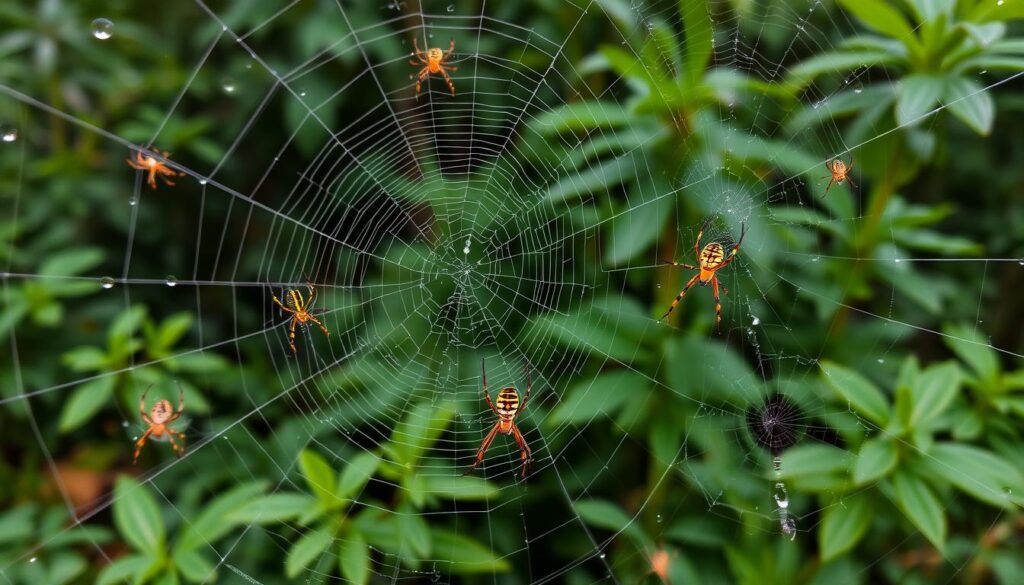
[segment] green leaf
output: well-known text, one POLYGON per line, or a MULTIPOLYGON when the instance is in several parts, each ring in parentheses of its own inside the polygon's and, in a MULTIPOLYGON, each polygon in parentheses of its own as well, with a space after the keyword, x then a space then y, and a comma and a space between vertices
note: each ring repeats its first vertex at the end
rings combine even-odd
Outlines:
POLYGON ((857 70, 876 65, 887 65, 894 64, 900 61, 899 56, 884 52, 873 50, 830 52, 810 57, 791 68, 788 73, 787 82, 800 89, 809 84, 816 78, 825 74, 841 74, 845 76, 847 72, 857 70))
POLYGON ((340 541, 339 556, 339 566, 342 576, 349 582, 359 585, 364 585, 369 582, 371 575, 371 551, 362 534, 356 530, 352 530, 340 541))
POLYGON ((683 22, 686 39, 686 64, 683 79, 685 84, 694 85, 700 81, 711 57, 712 51, 713 30, 708 0, 680 0, 679 9, 683 22))
POLYGON ((913 403, 910 415, 909 424, 910 428, 916 428, 942 414, 948 407, 956 396, 961 384, 960 368, 954 363, 948 362, 941 365, 933 366, 926 369, 919 375, 913 388, 913 403))
POLYGON ((946 91, 946 85, 943 78, 935 75, 913 74, 902 78, 896 108, 896 118, 899 126, 908 126, 920 122, 924 116, 936 108, 946 91))
POLYGON ((633 370, 618 370, 599 374, 596 378, 579 382, 569 388, 558 405, 551 413, 549 418, 551 426, 557 426, 565 423, 578 424, 589 424, 595 417, 612 415, 624 404, 637 396, 645 396, 652 388, 651 379, 633 370))
POLYGON ((142 305, 135 305, 124 311, 114 320, 109 329, 108 336, 110 340, 121 339, 126 339, 136 332, 145 318, 147 313, 146 307, 142 305))
POLYGON ((299 455, 299 466, 310 490, 326 508, 331 508, 339 505, 343 502, 337 497, 334 491, 336 480, 334 471, 324 458, 318 453, 309 449, 304 449, 299 455))
POLYGON ((995 105, 991 94, 983 86, 972 80, 961 77, 956 77, 946 81, 945 103, 950 111, 979 135, 986 136, 991 132, 995 115, 995 105))
POLYGON ((165 531, 162 517, 155 501, 147 488, 131 477, 123 475, 117 479, 114 491, 113 514, 114 522, 120 534, 137 550, 153 557, 158 557, 163 554, 165 531))
POLYGON ((861 447, 854 466, 853 475, 854 481, 858 484, 864 484, 877 479, 886 475, 896 466, 898 459, 898 453, 894 442, 886 438, 875 437, 865 441, 861 447))
POLYGON ((431 533, 431 538, 433 551, 432 556, 440 562, 445 561, 451 563, 449 571, 456 574, 492 574, 496 572, 504 572, 510 570, 510 565, 505 559, 497 557, 493 552, 476 541, 451 532, 446 529, 434 529, 431 533))
POLYGON ((191 327, 194 321, 192 314, 187 312, 179 312, 169 317, 162 322, 155 340, 156 346, 154 349, 163 350, 169 349, 180 340, 191 327))
POLYGON ((914 474, 898 469, 894 474, 892 479, 894 491, 895 502, 904 514, 922 533, 934 545, 941 550, 945 541, 946 529, 946 520, 941 502, 926 482, 914 474))
POLYGON ((111 375, 106 375, 96 378, 77 387, 63 405, 59 425, 60 433, 67 433, 73 431, 92 418, 111 398, 116 381, 116 377, 111 375))
POLYGON ((843 499, 827 508, 822 515, 821 527, 818 533, 821 558, 823 563, 834 559, 853 548, 866 533, 872 521, 873 513, 870 498, 863 492, 843 499))
POLYGON ((95 585, 122 585, 126 583, 134 583, 138 581, 136 577, 145 573, 147 569, 158 562, 152 558, 139 554, 128 554, 105 566, 98 576, 95 585))
MULTIPOLYGON (((660 237, 675 205, 675 198, 670 188, 656 190, 647 202, 630 202, 611 219, 608 230, 604 261, 609 266, 619 266, 628 262, 646 249, 660 237)), ((636 198, 640 197, 639 190, 635 189, 630 192, 636 198)))
POLYGON ((604 192, 611 188, 633 179, 641 161, 633 159, 638 154, 627 154, 590 166, 587 170, 560 178, 555 184, 549 186, 545 193, 543 204, 548 205, 554 205, 561 202, 571 205, 576 205, 575 199, 604 192))
POLYGON ((61 357, 61 361, 71 369, 78 372, 100 370, 107 364, 107 356, 105 352, 99 348, 92 346, 81 346, 72 349, 64 353, 61 357))
POLYGON ((1008 509, 1013 509, 1024 504, 1024 476, 1018 468, 1003 458, 987 450, 973 446, 948 442, 941 442, 935 444, 929 451, 927 457, 921 459, 920 464, 932 475, 943 479, 965 492, 984 502, 1008 509))
POLYGON ((422 481, 422 489, 427 495, 448 497, 461 500, 484 500, 497 497, 501 491, 497 485, 480 477, 469 476, 461 477, 437 476, 423 476, 422 481))
POLYGON ((453 406, 447 402, 436 404, 424 401, 411 408, 406 415, 394 429, 386 449, 391 453, 398 464, 409 466, 415 465, 431 445, 436 441, 449 425, 455 413, 453 406))
POLYGON ((203 546, 208 546, 215 542, 235 528, 235 521, 231 520, 231 514, 249 503, 265 489, 266 485, 262 482, 249 482, 235 487, 207 503, 199 514, 190 521, 185 527, 175 546, 179 550, 193 550, 203 546))
POLYGON ((613 532, 626 534, 639 544, 645 546, 653 544, 643 531, 638 521, 627 514, 618 506, 605 500, 595 499, 588 499, 575 502, 574 508, 584 522, 590 525, 613 532))
POLYGON ((430 529, 425 520, 412 509, 402 511, 397 514, 398 520, 396 527, 398 532, 396 537, 417 559, 426 559, 430 554, 431 545, 430 534, 430 529))
POLYGON ((862 416, 883 427, 889 419, 889 404, 884 394, 872 383, 858 373, 827 360, 821 360, 820 366, 825 376, 826 382, 862 416))
POLYGON ((943 331, 946 336, 943 340, 946 344, 960 359, 969 364, 971 368, 982 380, 991 381, 998 379, 1000 371, 998 357, 984 336, 978 333, 976 329, 963 324, 951 324, 943 327, 943 331))
POLYGON ((91 247, 77 247, 72 249, 55 253, 49 256, 40 266, 38 272, 39 276, 76 276, 101 264, 104 257, 103 249, 91 247))
POLYGON ((345 499, 351 498, 359 492, 376 471, 379 461, 377 455, 372 452, 362 452, 351 459, 345 467, 340 476, 336 492, 337 497, 345 499))
POLYGON ((290 578, 295 578, 311 563, 315 561, 334 540, 332 534, 324 530, 317 529, 304 534, 288 551, 285 562, 286 576, 290 578))
POLYGON ((807 476, 819 476, 842 471, 848 468, 851 463, 852 454, 842 449, 827 444, 817 443, 809 443, 795 446, 785 451, 781 458, 781 476, 785 478, 807 476))
POLYGON ((176 549, 173 555, 174 564, 184 577, 188 581, 196 583, 211 582, 216 580, 216 567, 204 556, 193 550, 187 549, 176 549))
POLYGON ((278 523, 295 518, 317 507, 317 500, 313 497, 305 494, 281 492, 256 498, 228 514, 228 521, 244 523, 271 524, 278 523))
POLYGON ((583 101, 564 105, 540 114, 528 124, 538 133, 545 136, 551 136, 567 132, 586 132, 596 129, 610 129, 621 126, 627 126, 634 121, 634 116, 624 107, 616 103, 597 101, 583 101))
POLYGON ((910 25, 902 14, 888 3, 881 0, 839 0, 840 4, 848 11, 869 28, 905 43, 912 43, 916 45, 916 38, 910 25))

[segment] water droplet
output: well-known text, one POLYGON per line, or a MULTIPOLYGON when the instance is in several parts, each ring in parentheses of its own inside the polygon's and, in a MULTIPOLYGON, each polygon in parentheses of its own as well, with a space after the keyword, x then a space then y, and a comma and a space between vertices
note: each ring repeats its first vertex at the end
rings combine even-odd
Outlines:
POLYGON ((237 82, 233 78, 227 77, 222 80, 222 89, 224 93, 230 95, 234 93, 237 89, 237 82))
POLYGON ((448 5, 446 9, 447 12, 450 13, 454 12, 455 8, 455 6, 453 3, 452 5, 448 5))
POLYGON ((661 522, 662 524, 662 516, 661 514, 657 514, 656 517, 656 522, 660 524, 661 522))
POLYGON ((882 364, 886 363, 884 362, 886 361, 882 358, 878 358, 877 361, 877 363, 882 364))
POLYGON ((775 490, 773 497, 778 507, 784 509, 788 508, 789 503, 788 498, 788 492, 784 483, 778 481, 775 485, 775 490))
POLYGON ((18 133, 17 129, 13 128, 8 128, 4 127, 0 132, 2 132, 2 138, 3 142, 11 143, 16 141, 18 137, 18 133))
POLYGON ((122 427, 124 428, 128 428, 130 423, 127 421, 123 421, 122 423, 122 427))
POLYGON ((108 276, 100 278, 100 284, 103 289, 111 289, 114 287, 115 283, 114 279, 108 276))
POLYGON ((114 26, 114 23, 108 19, 104 18, 96 18, 91 22, 92 34, 96 39, 103 40, 111 38, 114 26))
POLYGON ((468 245, 463 248, 463 253, 468 255, 470 252, 470 248, 468 245))
POLYGON ((858 94, 862 93, 864 89, 863 84, 858 81, 854 84, 853 88, 854 94, 858 94))
POLYGON ((752 325, 756 326, 760 324, 760 320, 759 317, 755 316, 754 316, 752 320, 752 325))
POLYGON ((138 195, 134 194, 130 196, 128 201, 130 206, 136 206, 138 202, 138 195))
POLYGON ((37 561, 37 557, 33 557, 28 561, 31 563, 35 563, 37 561))
POLYGON ((997 0, 997 6, 1002 6, 1004 4, 1004 0, 997 0))
POLYGON ((171 287, 175 287, 177 284, 177 278, 173 275, 167 275, 165 279, 165 282, 166 286, 171 287))
POLYGON ((894 261, 894 263, 900 263, 901 261, 899 258, 895 258, 894 261))
POLYGON ((604 559, 606 558, 606 554, 604 553, 602 553, 598 556, 602 559, 604 559))
POLYGON ((299 96, 301 97, 305 97, 306 95, 306 91, 302 90, 304 91, 300 91, 299 96))
POLYGON ((205 179, 200 179, 199 182, 200 185, 205 185, 209 182, 205 179))

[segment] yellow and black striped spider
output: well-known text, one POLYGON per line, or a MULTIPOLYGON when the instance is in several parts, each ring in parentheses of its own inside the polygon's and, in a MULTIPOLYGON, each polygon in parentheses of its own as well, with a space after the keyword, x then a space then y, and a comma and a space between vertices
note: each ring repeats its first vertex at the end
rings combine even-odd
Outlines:
POLYGON ((522 477, 525 478, 532 463, 532 452, 525 439, 515 423, 515 418, 526 408, 532 387, 532 379, 529 365, 527 365, 527 388, 521 404, 516 388, 510 386, 502 388, 494 402, 489 395, 484 361, 482 359, 483 391, 487 403, 493 413, 497 416, 498 420, 481 444, 476 454, 474 461, 464 475, 470 474, 483 460, 486 452, 497 434, 500 433, 513 436, 520 450, 522 466, 522 477))
MULTIPOLYGON (((659 321, 668 317, 690 288, 696 284, 703 286, 711 285, 716 307, 716 329, 720 329, 721 313, 721 308, 719 292, 719 283, 715 273, 733 261, 738 253, 745 234, 745 224, 741 224, 741 236, 726 258, 722 244, 714 242, 708 244, 701 249, 700 244, 702 236, 708 225, 710 220, 704 222, 698 234, 694 247, 694 252, 698 262, 698 266, 692 266, 688 264, 676 262, 665 262, 671 265, 699 271, 686 284, 659 321)), ((722 287, 724 292, 729 292, 722 287)))
POLYGON ((316 299, 316 290, 312 283, 306 282, 309 293, 308 299, 304 297, 299 289, 290 289, 285 292, 287 306, 279 300, 276 296, 272 295, 273 301, 284 311, 291 314, 289 332, 289 345, 293 354, 297 354, 295 343, 295 330, 298 325, 305 325, 310 322, 316 324, 327 337, 330 331, 310 312, 316 299))

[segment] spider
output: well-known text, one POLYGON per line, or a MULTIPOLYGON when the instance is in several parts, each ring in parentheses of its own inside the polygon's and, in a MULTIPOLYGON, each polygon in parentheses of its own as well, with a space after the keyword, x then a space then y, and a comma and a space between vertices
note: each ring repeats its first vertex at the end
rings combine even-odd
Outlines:
MULTIPOLYGON (((156 179, 158 175, 168 186, 173 186, 176 184, 168 177, 183 176, 185 173, 175 171, 167 166, 165 162, 159 161, 151 155, 145 155, 141 152, 136 152, 135 160, 130 159, 124 159, 131 167, 139 170, 148 171, 147 183, 155 190, 157 187, 156 179)), ((157 149, 153 151, 168 161, 170 155, 169 151, 162 153, 157 149)))
MULTIPOLYGON (((676 262, 665 262, 669 265, 700 271, 689 280, 672 303, 668 310, 659 320, 660 321, 668 317, 690 288, 696 284, 703 286, 711 284, 716 307, 716 329, 720 330, 721 308, 719 293, 719 284, 716 273, 719 269, 723 268, 733 261, 738 253, 745 234, 745 224, 741 224, 741 236, 727 257, 722 245, 716 242, 709 243, 701 249, 700 244, 703 234, 709 223, 709 219, 701 227, 694 245, 694 252, 698 262, 697 268, 688 264, 676 262)), ((728 291, 723 286, 723 290, 727 295, 728 291)))
POLYGON ((527 364, 527 387, 525 395, 521 404, 517 390, 511 386, 502 388, 493 403, 488 391, 484 360, 482 360, 483 384, 483 392, 487 403, 493 413, 497 416, 498 420, 481 444, 476 454, 474 461, 464 475, 470 474, 483 460, 486 452, 498 432, 513 436, 520 450, 522 465, 522 476, 525 480, 528 470, 532 464, 532 452, 514 421, 527 405, 532 387, 532 379, 530 369, 527 364))
POLYGON ((151 434, 154 439, 160 439, 166 435, 175 453, 180 457, 184 453, 185 434, 171 429, 169 425, 181 417, 184 406, 183 392, 179 384, 179 405, 177 411, 173 410, 170 401, 165 399, 156 401, 153 405, 148 415, 145 410, 145 398, 152 386, 151 384, 144 392, 140 399, 139 411, 143 420, 149 427, 137 441, 133 459, 133 465, 136 463, 142 448, 151 434), (182 446, 178 445, 175 440, 175 434, 182 442, 182 446))
MULTIPOLYGON (((826 169, 830 172, 830 180, 823 195, 827 194, 831 187, 835 184, 840 184, 845 181, 854 187, 856 186, 849 175, 853 168, 854 162, 852 155, 849 165, 838 158, 825 162, 826 169)), ((822 180, 829 177, 829 175, 821 178, 822 180)))
POLYGON ((456 71, 457 67, 449 65, 443 65, 454 50, 455 44, 454 39, 451 39, 450 46, 447 52, 439 48, 429 48, 425 54, 419 49, 417 40, 414 36, 413 40, 415 51, 415 55, 418 60, 410 60, 409 63, 416 66, 425 65, 419 72, 416 85, 416 91, 417 95, 421 92, 421 82, 431 74, 441 73, 442 74, 453 96, 455 95, 455 87, 448 74, 448 71, 456 71))
POLYGON ((306 282, 309 293, 308 299, 304 298, 302 293, 296 289, 286 290, 287 306, 280 301, 276 296, 272 295, 273 300, 281 309, 290 314, 289 345, 294 355, 298 353, 295 344, 295 330, 297 325, 305 325, 308 321, 316 324, 326 336, 330 335, 329 331, 310 311, 316 299, 316 290, 312 283, 306 282))

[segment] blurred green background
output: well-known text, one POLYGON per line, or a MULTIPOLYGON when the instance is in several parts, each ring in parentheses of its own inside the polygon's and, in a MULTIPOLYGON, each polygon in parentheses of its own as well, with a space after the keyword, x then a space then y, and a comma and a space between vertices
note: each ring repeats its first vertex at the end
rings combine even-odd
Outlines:
POLYGON ((1017 583, 1024 572, 1024 334, 1024 180, 1023 3, 1017 0, 755 0, 458 2, 238 1, 161 3, 19 0, 0 5, 0 262, 4 263, 0 315, 0 583, 381 583, 385 582, 558 583, 1017 583), (499 436, 477 476, 459 477, 494 420, 480 398, 480 359, 487 359, 492 396, 505 384, 524 390, 523 362, 534 365, 534 397, 518 423, 535 451, 535 473, 520 483, 514 442, 499 436), (715 216, 710 238, 732 243, 744 224, 749 230, 738 260, 724 272, 722 335, 716 335, 710 290, 693 288, 668 325, 655 323, 691 273, 660 265, 661 260, 688 262, 698 225, 715 216), (148 401, 185 394, 189 456, 175 462, 167 444, 151 440, 131 466, 140 394, 152 385, 148 401), (315 281, 331 338, 300 330, 298 356, 288 353, 284 320, 269 297, 315 281), (780 476, 745 426, 774 393, 787 396, 798 443, 781 454, 780 476), (454 97, 433 77, 415 97, 409 55, 413 35, 426 47, 457 41, 454 97), (134 147, 167 149, 188 174, 153 191, 124 162, 134 147), (775 481, 784 480, 798 531, 793 542, 779 533, 775 481), (854 182, 826 189, 824 161, 854 159, 854 182))

